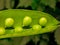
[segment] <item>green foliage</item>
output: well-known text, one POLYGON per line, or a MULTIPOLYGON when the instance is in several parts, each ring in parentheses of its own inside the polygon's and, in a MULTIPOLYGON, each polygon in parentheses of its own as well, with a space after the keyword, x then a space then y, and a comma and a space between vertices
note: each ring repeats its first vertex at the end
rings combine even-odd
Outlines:
POLYGON ((25 7, 25 8, 31 5, 32 1, 33 0, 19 0, 19 3, 16 8, 21 7, 25 7))
MULTIPOLYGON (((31 6, 33 10, 37 10, 44 11, 46 6, 48 6, 52 8, 54 10, 56 8, 56 4, 57 0, 6 0, 5 2, 6 3, 1 6, 4 6, 0 8, 4 8, 5 5, 5 8, 12 9, 13 7, 16 8, 22 7, 27 8, 29 6, 31 6)), ((1 4, 4 2, 4 1, 3 0, 1 4)), ((59 1, 60 0, 58 0, 58 1, 59 1)))
POLYGON ((54 9, 56 8, 56 0, 33 0, 32 5, 32 9, 37 10, 44 11, 45 10, 45 6, 48 6, 54 9))
POLYGON ((42 3, 47 6, 47 5, 52 8, 55 9, 56 4, 56 0, 41 0, 40 3, 42 3))
POLYGON ((41 3, 40 4, 40 0, 33 0, 31 6, 33 10, 38 10, 43 11, 45 9, 45 5, 41 3))

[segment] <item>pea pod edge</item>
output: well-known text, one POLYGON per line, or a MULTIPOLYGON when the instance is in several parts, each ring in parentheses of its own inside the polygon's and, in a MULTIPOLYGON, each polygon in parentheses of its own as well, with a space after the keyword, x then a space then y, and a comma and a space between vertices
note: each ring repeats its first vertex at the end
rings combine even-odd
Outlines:
POLYGON ((33 31, 35 30, 32 30, 32 28, 28 29, 24 29, 23 31, 18 33, 14 32, 14 29, 10 30, 12 29, 7 29, 6 32, 6 34, 2 35, 0 35, 0 38, 6 38, 15 37, 24 36, 28 36, 37 34, 41 34, 54 31, 58 26, 57 24, 59 24, 59 21, 54 18, 54 17, 49 14, 43 12, 31 10, 27 10, 19 9, 12 9, 8 10, 0 11, 0 27, 4 27, 5 29, 5 22, 4 22, 6 18, 10 18, 10 17, 14 19, 15 21, 14 20, 15 24, 14 22, 14 27, 18 26, 22 27, 23 23, 22 25, 23 21, 23 18, 26 16, 28 16, 32 18, 32 20, 31 27, 36 24, 38 24, 40 18, 42 17, 46 17, 48 21, 48 22, 45 28, 41 28, 43 29, 36 31, 38 30, 33 31))

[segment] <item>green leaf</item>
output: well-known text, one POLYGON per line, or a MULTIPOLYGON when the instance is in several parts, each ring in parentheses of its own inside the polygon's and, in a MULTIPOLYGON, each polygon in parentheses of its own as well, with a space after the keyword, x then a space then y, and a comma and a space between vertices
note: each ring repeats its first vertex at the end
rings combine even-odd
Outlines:
POLYGON ((60 32, 60 25, 55 32, 54 37, 55 35, 55 41, 58 42, 56 43, 60 45, 60 34, 59 36, 60 32))
POLYGON ((12 9, 14 5, 14 0, 6 0, 5 3, 5 8, 10 9, 12 9))
POLYGON ((44 11, 45 7, 45 5, 41 3, 40 4, 40 0, 33 0, 31 6, 33 10, 37 10, 44 11))
POLYGON ((45 9, 45 5, 44 5, 40 3, 38 7, 37 6, 37 10, 42 11, 46 10, 45 9))
POLYGON ((35 44, 36 45, 38 44, 36 43, 40 40, 40 36, 39 38, 40 35, 35 35, 30 37, 32 38, 32 39, 35 44))
POLYGON ((49 6, 54 9, 55 9, 56 4, 56 0, 42 0, 39 2, 49 6))
POLYGON ((27 36, 39 34, 41 34, 54 31, 58 26, 57 24, 60 22, 57 20, 52 16, 46 13, 39 11, 30 10, 16 9, 12 9, 8 10, 0 11, 0 27, 5 27, 5 20, 6 18, 10 18, 10 17, 14 19, 14 23, 13 27, 20 26, 22 27, 23 23, 22 25, 24 17, 26 16, 30 16, 32 19, 31 28, 27 29, 24 29, 23 27, 23 31, 19 33, 14 32, 14 29, 6 29, 6 33, 4 35, 0 35, 0 38, 3 38, 14 37, 27 36), (39 20, 41 17, 46 17, 46 18, 48 22, 44 28, 43 27, 40 31, 36 30, 33 30, 32 27, 33 25, 38 24, 39 20))
POLYGON ((4 0, 0 0, 0 9, 1 11, 4 7, 4 0))
POLYGON ((13 45, 26 45, 26 43, 27 43, 31 40, 30 36, 25 36, 27 37, 18 37, 10 38, 14 41, 11 41, 13 45))
POLYGON ((36 10, 39 5, 40 1, 41 0, 33 0, 31 5, 32 7, 32 9, 36 10))
POLYGON ((48 42, 44 40, 41 40, 39 45, 48 45, 48 42))
POLYGON ((19 0, 19 3, 16 8, 21 7, 27 7, 31 5, 32 1, 33 0, 19 0))

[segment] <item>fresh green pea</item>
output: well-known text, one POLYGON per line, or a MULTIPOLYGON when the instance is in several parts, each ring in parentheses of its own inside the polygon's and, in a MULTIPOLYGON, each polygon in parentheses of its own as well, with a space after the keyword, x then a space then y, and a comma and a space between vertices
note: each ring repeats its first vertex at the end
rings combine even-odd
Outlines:
POLYGON ((16 32, 20 32, 24 29, 23 28, 19 26, 20 27, 15 27, 14 31, 16 32))
POLYGON ((27 26, 31 24, 32 20, 31 17, 27 16, 23 19, 23 26, 27 26))
POLYGON ((13 26, 14 22, 15 21, 11 18, 7 18, 5 21, 5 26, 8 27, 9 27, 13 26))
POLYGON ((41 26, 37 24, 38 25, 33 25, 32 29, 35 30, 41 30, 42 27, 41 26))
POLYGON ((0 27, 0 35, 5 34, 5 29, 2 27, 0 27))
POLYGON ((40 18, 39 23, 41 26, 45 26, 47 23, 47 19, 45 17, 41 17, 43 18, 40 18))

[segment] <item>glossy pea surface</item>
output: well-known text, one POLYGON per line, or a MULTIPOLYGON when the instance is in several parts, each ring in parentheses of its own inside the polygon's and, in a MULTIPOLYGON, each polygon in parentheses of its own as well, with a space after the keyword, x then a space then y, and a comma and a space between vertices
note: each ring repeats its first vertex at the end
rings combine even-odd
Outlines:
POLYGON ((23 26, 29 26, 32 22, 32 18, 28 16, 25 16, 23 20, 23 26))
POLYGON ((14 32, 22 32, 23 30, 23 28, 19 26, 17 26, 16 28, 15 26, 14 32))
POLYGON ((32 29, 36 31, 37 30, 41 30, 43 28, 39 25, 33 25, 32 29))
POLYGON ((43 17, 39 19, 39 23, 41 26, 45 26, 47 23, 47 19, 44 17, 43 17))
POLYGON ((12 18, 9 18, 5 19, 5 26, 8 27, 12 27, 14 23, 14 19, 12 18))
POLYGON ((2 27, 0 27, 0 35, 6 34, 5 33, 5 29, 2 27))

